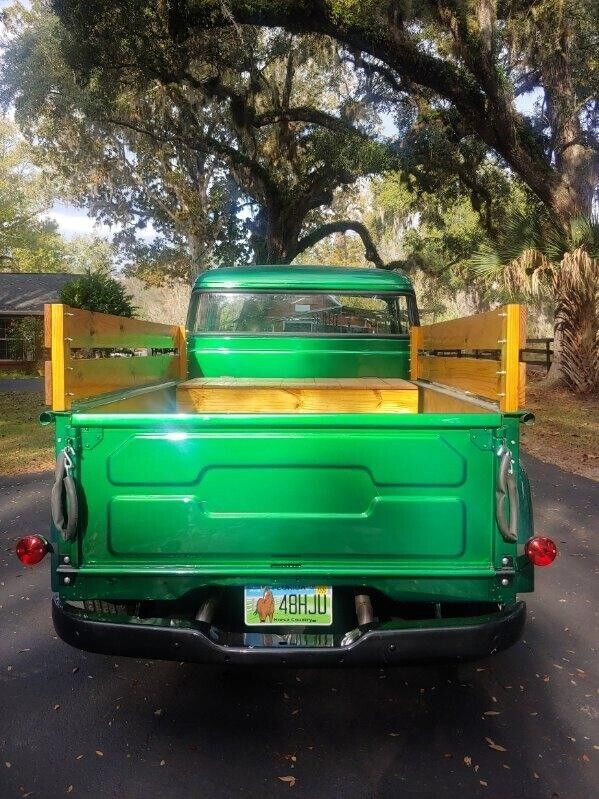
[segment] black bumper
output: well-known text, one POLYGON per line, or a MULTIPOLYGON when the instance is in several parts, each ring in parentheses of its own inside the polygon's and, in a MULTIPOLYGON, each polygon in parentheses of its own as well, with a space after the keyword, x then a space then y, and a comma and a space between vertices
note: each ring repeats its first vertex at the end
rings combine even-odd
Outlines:
POLYGON ((74 647, 97 653, 148 659, 159 659, 216 664, 278 664, 296 667, 383 664, 396 665, 419 662, 472 660, 488 656, 513 645, 521 637, 526 615, 525 603, 521 602, 490 616, 469 619, 447 620, 447 625, 432 624, 406 628, 376 628, 366 631, 352 644, 330 647, 251 647, 227 646, 212 640, 205 629, 172 627, 98 620, 65 605, 56 595, 53 599, 53 620, 56 631, 62 640, 74 647))

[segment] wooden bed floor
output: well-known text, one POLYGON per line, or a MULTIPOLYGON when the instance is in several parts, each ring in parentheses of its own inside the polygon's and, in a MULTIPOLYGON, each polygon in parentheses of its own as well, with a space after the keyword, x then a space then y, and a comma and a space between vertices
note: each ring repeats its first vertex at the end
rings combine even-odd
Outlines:
POLYGON ((246 413, 418 413, 418 387, 407 380, 388 378, 292 378, 288 379, 219 377, 215 378, 196 378, 177 385, 177 407, 179 412, 246 413))

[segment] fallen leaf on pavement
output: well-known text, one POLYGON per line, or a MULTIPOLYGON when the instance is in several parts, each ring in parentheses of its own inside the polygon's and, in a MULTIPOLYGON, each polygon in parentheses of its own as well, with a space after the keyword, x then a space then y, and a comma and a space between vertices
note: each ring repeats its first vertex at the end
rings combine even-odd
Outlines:
POLYGON ((283 782, 288 784, 290 788, 294 786, 296 782, 296 778, 295 777, 291 775, 286 775, 288 776, 279 776, 278 779, 283 782))
POLYGON ((506 752, 507 750, 506 748, 494 742, 491 738, 485 737, 485 740, 490 748, 496 751, 502 752, 506 752))
POLYGON ((95 750, 95 754, 100 757, 103 757, 104 755, 104 753, 100 750, 95 750))
POLYGON ((463 760, 464 764, 468 767, 470 767, 472 764, 472 758, 469 756, 465 756, 463 760))
POLYGON ((479 780, 480 785, 483 787, 488 787, 488 782, 484 780, 479 780))

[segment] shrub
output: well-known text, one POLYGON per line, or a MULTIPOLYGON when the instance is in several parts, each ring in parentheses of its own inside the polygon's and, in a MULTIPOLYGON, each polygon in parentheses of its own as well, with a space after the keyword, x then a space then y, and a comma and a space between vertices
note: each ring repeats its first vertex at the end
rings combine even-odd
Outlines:
POLYGON ((104 272, 88 272, 76 278, 72 281, 64 285, 60 292, 60 301, 72 307, 98 312, 128 317, 133 316, 135 310, 131 302, 132 298, 119 282, 104 272))

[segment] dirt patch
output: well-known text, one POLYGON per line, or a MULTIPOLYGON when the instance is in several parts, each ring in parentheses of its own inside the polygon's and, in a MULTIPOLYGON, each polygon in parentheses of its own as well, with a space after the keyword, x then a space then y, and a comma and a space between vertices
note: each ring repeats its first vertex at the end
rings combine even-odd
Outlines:
POLYGON ((581 399, 564 389, 545 389, 541 383, 541 377, 532 373, 527 379, 526 409, 532 411, 536 417, 535 425, 531 427, 523 425, 521 429, 523 446, 525 450, 539 459, 556 465, 563 469, 599 482, 599 397, 581 399))
POLYGON ((0 474, 7 476, 26 473, 43 471, 53 468, 54 457, 52 445, 54 426, 42 426, 39 421, 39 415, 45 408, 42 397, 35 393, 11 391, 12 392, 0 392, 0 474))

